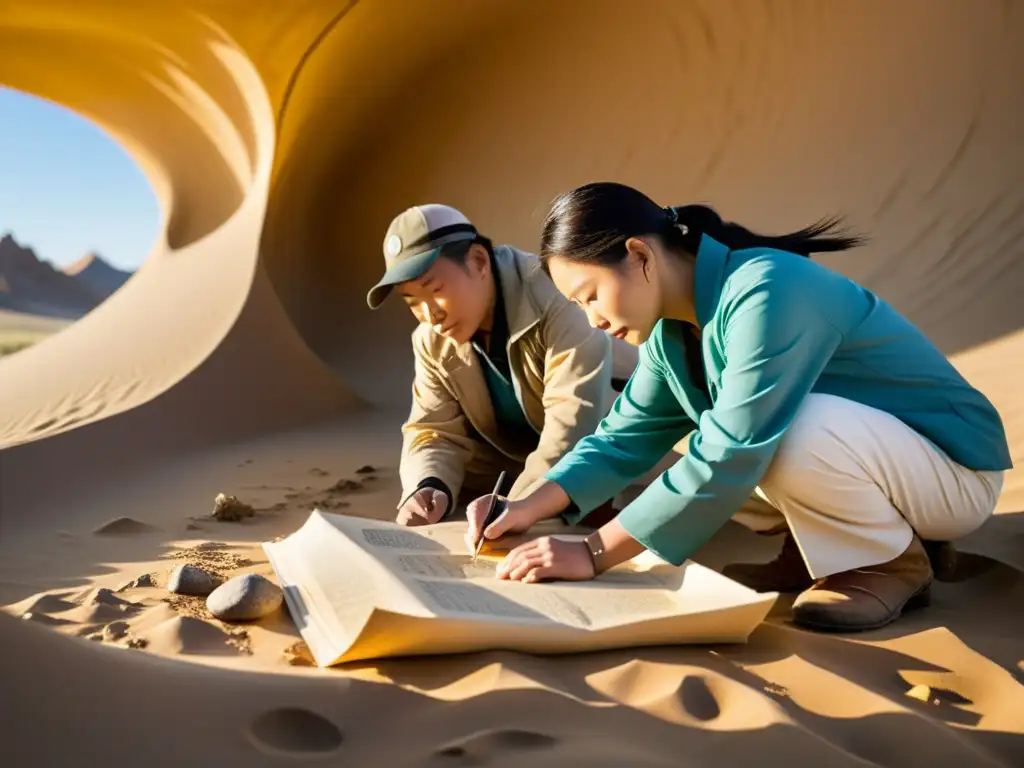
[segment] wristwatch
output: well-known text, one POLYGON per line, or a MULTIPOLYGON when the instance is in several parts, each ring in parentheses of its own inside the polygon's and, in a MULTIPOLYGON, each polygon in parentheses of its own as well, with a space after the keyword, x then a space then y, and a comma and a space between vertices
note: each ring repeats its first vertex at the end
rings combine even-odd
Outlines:
POLYGON ((603 572, 603 557, 605 550, 604 545, 600 537, 599 532, 595 532, 583 538, 593 563, 595 575, 599 574, 603 572))

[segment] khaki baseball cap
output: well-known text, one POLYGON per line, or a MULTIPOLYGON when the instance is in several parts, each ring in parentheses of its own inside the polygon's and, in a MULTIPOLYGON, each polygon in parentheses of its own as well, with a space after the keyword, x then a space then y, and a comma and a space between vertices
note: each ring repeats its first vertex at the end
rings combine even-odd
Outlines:
POLYGON ((391 223, 386 233, 383 245, 385 268, 384 277, 367 293, 367 303, 372 310, 378 308, 397 284, 420 277, 432 266, 445 246, 462 241, 470 241, 476 238, 478 232, 465 215, 450 206, 438 204, 426 204, 409 208, 397 216, 391 223))

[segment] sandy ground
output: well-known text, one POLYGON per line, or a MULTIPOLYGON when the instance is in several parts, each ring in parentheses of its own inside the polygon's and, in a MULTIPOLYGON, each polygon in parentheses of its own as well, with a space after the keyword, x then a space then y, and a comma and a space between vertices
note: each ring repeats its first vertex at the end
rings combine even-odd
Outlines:
MULTIPOLYGON (((106 303, 46 341, 0 361, 0 672, 7 708, 0 724, 3 764, 287 765, 300 758, 327 764, 437 766, 1024 765, 1024 401, 1019 383, 1024 352, 1024 187, 1024 2, 867 1, 857 3, 573 0, 557 4, 439 0, 181 2, 137 12, 109 2, 0 3, 0 82, 54 100, 98 122, 139 161, 161 202, 163 232, 139 273, 106 303), (410 317, 397 305, 369 314, 363 297, 381 269, 380 240, 392 215, 418 201, 458 205, 495 240, 534 249, 546 202, 561 190, 601 177, 636 184, 663 203, 712 202, 727 217, 775 233, 839 212, 873 238, 867 248, 820 260, 876 291, 916 323, 1001 410, 1015 460, 995 517, 960 546, 969 554, 952 582, 936 584, 933 605, 882 630, 857 636, 818 636, 790 626, 784 599, 746 645, 647 649, 552 658, 498 652, 322 670, 307 665, 285 612, 242 627, 211 620, 196 601, 169 599, 166 576, 177 563, 200 562, 226 577, 248 571, 272 575, 258 543, 295 530, 324 499, 353 514, 388 518, 396 499, 399 426, 408 405, 410 317), (259 511, 239 524, 209 520, 215 495, 234 493, 259 511), (366 463, 381 468, 358 492, 341 495, 327 489, 366 463)), ((698 556, 707 565, 772 556, 777 543, 729 525, 698 556)))
POLYGON ((0 358, 38 343, 49 336, 67 326, 68 322, 62 320, 0 309, 0 358))
MULTIPOLYGON (((385 419, 378 414, 210 451, 81 500, 38 511, 42 520, 61 520, 64 527, 29 526, 0 542, 0 598, 6 604, 1 628, 20 620, 22 632, 3 631, 4 678, 21 693, 21 721, 50 720, 88 729, 90 757, 120 759, 130 746, 133 760, 169 761, 167 743, 173 743, 174 760, 262 763, 321 749, 356 764, 419 765, 514 765, 528 758, 536 765, 678 765, 680 753, 696 764, 790 765, 798 757, 816 765, 1015 765, 1024 754, 1024 654, 1022 650, 1024 583, 1024 515, 1001 514, 962 546, 969 555, 956 582, 937 584, 932 607, 882 630, 856 636, 817 636, 789 625, 784 598, 746 645, 633 650, 547 658, 504 652, 314 668, 285 609, 257 622, 227 624, 206 615, 202 599, 171 596, 165 589, 167 573, 178 563, 197 563, 226 576, 252 571, 274 577, 258 543, 297 529, 314 504, 387 520, 398 488, 393 464, 396 436, 368 430, 385 419), (217 492, 234 493, 257 508, 256 517, 231 524, 209 518, 217 492), (340 479, 360 480, 365 489, 338 495, 328 489, 340 479), (367 462, 379 470, 368 477, 354 471, 367 462), (132 586, 148 574, 154 586, 132 586)), ((768 559, 777 544, 730 524, 696 559, 715 568, 735 558, 768 559)), ((84 752, 80 741, 64 738, 7 743, 25 763, 58 764, 84 752)))

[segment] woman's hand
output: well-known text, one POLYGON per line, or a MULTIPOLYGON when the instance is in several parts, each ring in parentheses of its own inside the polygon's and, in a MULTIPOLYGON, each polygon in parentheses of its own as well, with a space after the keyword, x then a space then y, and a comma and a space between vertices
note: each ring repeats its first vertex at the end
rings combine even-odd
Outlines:
POLYGON ((486 517, 493 495, 488 494, 472 501, 467 507, 466 511, 468 523, 466 538, 467 545, 471 551, 474 550, 482 532, 485 538, 491 540, 496 539, 507 533, 518 533, 527 531, 535 521, 525 513, 526 511, 521 503, 498 501, 505 504, 505 509, 486 529, 482 531, 486 517))
MULTIPOLYGON (((570 504, 570 499, 561 487, 554 483, 546 481, 525 498, 506 503, 505 509, 501 513, 482 533, 485 539, 493 540, 507 533, 524 533, 537 522, 557 516, 561 512, 570 504)), ((473 500, 467 507, 468 530, 466 536, 466 543, 472 551, 480 537, 492 496, 489 494, 473 500)))
POLYGON ((497 566, 497 574, 498 578, 527 582, 556 579, 561 580, 589 580, 595 577, 594 563, 587 545, 582 541, 564 540, 546 536, 523 544, 512 550, 497 566))

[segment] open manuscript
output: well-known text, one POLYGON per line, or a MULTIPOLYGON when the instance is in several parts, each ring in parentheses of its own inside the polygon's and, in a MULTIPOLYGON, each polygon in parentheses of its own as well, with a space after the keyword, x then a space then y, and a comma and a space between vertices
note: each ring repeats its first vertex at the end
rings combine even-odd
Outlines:
MULTIPOLYGON (((464 540, 465 523, 453 522, 414 528, 314 510, 301 529, 281 541, 263 544, 285 594, 288 608, 319 667, 381 657, 468 652, 501 649, 547 654, 625 647, 688 643, 743 642, 768 613, 778 593, 760 594, 692 561, 675 568, 647 552, 587 582, 521 583, 495 577, 496 563, 524 537, 486 544, 475 564, 464 540)), ((569 536, 564 528, 537 529, 528 536, 550 534, 569 536)))

